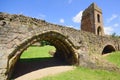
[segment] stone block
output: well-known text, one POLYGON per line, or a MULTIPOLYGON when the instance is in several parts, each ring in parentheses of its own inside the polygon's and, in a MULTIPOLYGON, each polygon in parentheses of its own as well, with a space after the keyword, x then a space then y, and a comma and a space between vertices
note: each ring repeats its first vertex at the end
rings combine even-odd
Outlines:
POLYGON ((5 69, 0 69, 0 74, 5 74, 7 70, 5 69))
MULTIPOLYGON (((2 52, 0 52, 0 58, 5 54, 2 52)), ((0 49, 0 51, 1 51, 1 50, 0 49)))
POLYGON ((0 59, 0 68, 7 68, 7 59, 0 59))
POLYGON ((0 80, 7 80, 7 76, 6 78, 5 74, 0 74, 0 80))

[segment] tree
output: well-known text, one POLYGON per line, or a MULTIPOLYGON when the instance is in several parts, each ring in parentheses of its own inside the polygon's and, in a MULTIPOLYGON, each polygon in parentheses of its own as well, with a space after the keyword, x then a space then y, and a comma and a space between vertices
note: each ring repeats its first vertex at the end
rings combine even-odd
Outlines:
POLYGON ((120 38, 120 36, 116 35, 115 31, 111 36, 115 38, 120 38))
POLYGON ((115 32, 113 34, 112 32, 112 37, 116 37, 117 36, 115 32))
POLYGON ((50 45, 51 45, 50 42, 44 40, 40 42, 41 46, 50 45))

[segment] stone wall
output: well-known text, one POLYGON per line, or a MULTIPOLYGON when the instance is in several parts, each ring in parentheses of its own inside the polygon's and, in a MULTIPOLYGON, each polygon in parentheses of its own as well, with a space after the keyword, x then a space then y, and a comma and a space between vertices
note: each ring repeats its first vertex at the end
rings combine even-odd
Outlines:
MULTIPOLYGON (((101 36, 97 36, 91 33, 86 32, 77 30, 72 28, 70 28, 63 26, 49 23, 43 20, 39 20, 34 18, 26 17, 22 15, 12 15, 4 13, 0 13, 0 79, 3 80, 7 78, 9 79, 11 75, 15 65, 20 56, 24 50, 34 43, 42 40, 46 40, 53 44, 56 47, 57 51, 55 57, 62 59, 71 64, 77 65, 90 67, 94 67, 97 66, 95 58, 94 61, 92 59, 96 54, 100 56, 101 56, 103 50, 106 45, 112 45, 115 49, 116 50, 120 50, 120 39, 115 39, 111 37, 101 36)), ((114 67, 116 66, 112 66, 110 67, 114 67)), ((104 67, 103 64, 102 67, 104 67)))
POLYGON ((81 31, 81 35, 83 35, 88 48, 90 54, 96 53, 101 55, 103 50, 105 46, 110 45, 111 45, 116 49, 114 50, 118 50, 116 51, 120 50, 119 47, 120 42, 119 44, 120 38, 114 38, 110 36, 99 36, 86 32, 81 31))

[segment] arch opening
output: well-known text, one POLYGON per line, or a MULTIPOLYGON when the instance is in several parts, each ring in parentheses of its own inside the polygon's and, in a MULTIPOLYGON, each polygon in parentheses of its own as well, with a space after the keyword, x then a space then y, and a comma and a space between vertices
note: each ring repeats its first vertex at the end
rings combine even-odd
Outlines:
POLYGON ((102 55, 110 53, 115 51, 115 49, 112 45, 109 45, 105 46, 102 52, 102 55))
POLYGON ((97 35, 102 35, 102 30, 100 26, 97 28, 97 35))
POLYGON ((23 43, 22 42, 21 46, 17 47, 18 48, 14 51, 13 51, 12 55, 9 56, 8 68, 8 72, 7 75, 8 73, 8 78, 11 78, 11 76, 13 72, 17 62, 20 58, 21 54, 32 44, 36 42, 38 42, 43 41, 43 40, 48 42, 52 44, 56 49, 56 51, 54 55, 54 57, 64 62, 71 64, 76 64, 77 62, 77 58, 75 54, 74 55, 74 50, 72 46, 70 45, 72 45, 70 41, 71 40, 69 40, 64 36, 62 34, 50 31, 51 32, 47 32, 36 36, 34 36, 23 43))

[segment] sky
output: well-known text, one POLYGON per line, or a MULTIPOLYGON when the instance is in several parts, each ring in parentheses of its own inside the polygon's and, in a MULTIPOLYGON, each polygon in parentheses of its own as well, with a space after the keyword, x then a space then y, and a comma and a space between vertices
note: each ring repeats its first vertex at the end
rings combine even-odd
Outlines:
POLYGON ((116 33, 116 35, 120 35, 120 0, 101 0, 1 0, 0 3, 0 12, 3 12, 11 14, 22 14, 26 16, 33 17, 35 18, 44 20, 51 23, 62 25, 70 27, 77 29, 80 29, 80 23, 82 15, 82 13, 90 4, 94 2, 95 3, 99 6, 98 7, 102 9, 103 16, 103 20, 104 26, 105 34, 111 34, 116 33))

